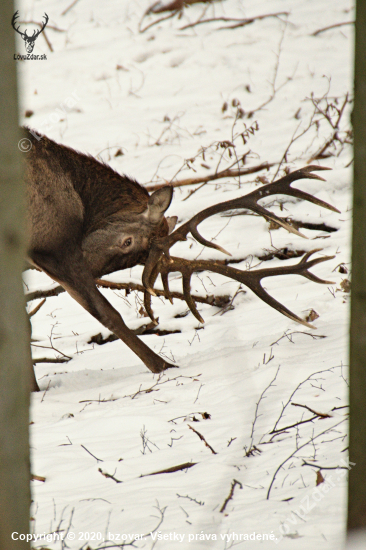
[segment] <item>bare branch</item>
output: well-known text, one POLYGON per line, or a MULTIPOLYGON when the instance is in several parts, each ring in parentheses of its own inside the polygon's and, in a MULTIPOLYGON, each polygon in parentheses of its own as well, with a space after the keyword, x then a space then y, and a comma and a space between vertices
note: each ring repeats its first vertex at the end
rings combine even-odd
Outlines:
POLYGON ((291 404, 292 406, 301 407, 306 409, 311 412, 315 415, 321 418, 331 418, 332 416, 332 415, 325 413, 320 413, 314 410, 306 405, 303 405, 295 403, 292 402, 291 404))
POLYGON ((251 167, 244 168, 240 168, 235 170, 227 169, 205 176, 193 178, 188 178, 183 180, 168 182, 161 184, 154 184, 145 186, 146 190, 150 192, 165 187, 169 185, 173 187, 181 187, 189 185, 195 185, 201 183, 205 183, 219 179, 226 178, 234 178, 242 175, 246 175, 258 172, 263 170, 267 170, 276 164, 265 162, 258 165, 251 167))
POLYGON ((241 489, 243 488, 242 484, 238 481, 234 479, 233 479, 230 492, 228 496, 225 500, 220 510, 220 513, 223 513, 229 501, 233 498, 235 486, 236 488, 237 484, 240 488, 241 489))
POLYGON ((331 25, 323 28, 319 29, 311 34, 311 36, 316 36, 322 33, 331 29, 338 28, 342 26, 349 25, 354 25, 355 23, 354 21, 350 21, 348 22, 344 22, 336 24, 331 25))
POLYGON ((345 419, 343 420, 321 432, 315 436, 310 438, 310 439, 300 446, 295 449, 278 467, 275 472, 273 476, 270 484, 268 489, 266 499, 269 500, 271 490, 274 482, 278 473, 283 466, 299 451, 308 445, 312 443, 316 439, 338 426, 344 422, 345 422, 345 419))
POLYGON ((220 27, 219 30, 227 28, 232 29, 250 24, 258 20, 262 20, 266 18, 277 17, 284 15, 289 15, 289 12, 276 12, 278 13, 273 13, 256 16, 251 18, 241 19, 237 18, 221 17, 215 17, 206 19, 202 19, 197 21, 193 23, 188 24, 180 28, 179 30, 185 30, 202 24, 221 21, 224 22, 232 22, 236 23, 232 26, 220 27))
POLYGON ((191 462, 188 462, 175 466, 162 470, 146 474, 141 475, 140 477, 145 477, 150 476, 167 473, 172 473, 178 471, 185 470, 190 468, 197 464, 198 463, 191 462))
POLYGON ((213 454, 217 454, 214 450, 207 442, 203 435, 201 434, 190 425, 188 424, 189 429, 190 429, 195 433, 198 435, 198 436, 211 451, 213 454))

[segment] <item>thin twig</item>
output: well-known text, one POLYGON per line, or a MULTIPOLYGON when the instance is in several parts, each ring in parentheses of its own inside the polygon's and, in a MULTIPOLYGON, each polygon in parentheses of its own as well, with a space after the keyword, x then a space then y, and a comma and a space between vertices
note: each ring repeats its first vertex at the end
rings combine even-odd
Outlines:
POLYGON ((306 405, 303 405, 295 403, 291 403, 292 406, 295 406, 304 408, 311 412, 315 415, 321 418, 330 418, 333 416, 325 413, 320 413, 312 409, 306 405))
POLYGON ((299 425, 307 423, 312 421, 319 417, 316 415, 311 418, 306 420, 304 420, 300 421, 293 424, 280 429, 274 429, 268 434, 275 434, 282 433, 289 429, 296 427, 300 426, 299 425))
POLYGON ((114 480, 117 484, 122 483, 122 481, 115 478, 114 474, 108 474, 107 472, 103 472, 101 468, 98 468, 98 471, 105 477, 114 480))
POLYGON ((101 459, 99 459, 85 447, 85 446, 81 444, 81 447, 89 454, 94 458, 98 461, 96 462, 103 462, 103 460, 101 459))
POLYGON ((217 454, 211 446, 212 445, 209 445, 203 435, 201 434, 190 425, 188 423, 188 426, 192 431, 198 435, 198 436, 211 451, 213 454, 217 454))
POLYGON ((310 466, 316 468, 317 468, 320 470, 333 470, 344 469, 348 470, 350 469, 344 466, 326 467, 324 467, 314 464, 309 463, 304 460, 302 466, 310 466))
POLYGON ((167 20, 174 17, 176 14, 180 12, 180 10, 177 10, 173 12, 152 22, 142 29, 141 30, 141 25, 144 18, 146 14, 146 11, 142 18, 139 24, 139 32, 142 33, 146 32, 149 29, 153 26, 158 24, 163 21, 167 20))
MULTIPOLYGON (((244 26, 252 23, 257 20, 261 20, 267 18, 273 17, 277 17, 281 15, 289 15, 289 12, 276 12, 278 13, 273 13, 256 16, 251 18, 241 19, 237 18, 221 17, 215 17, 206 19, 202 19, 197 21, 193 23, 188 24, 180 28, 179 30, 184 30, 206 23, 216 22, 220 21, 225 22, 235 22, 236 24, 231 27, 225 27, 228 28, 235 28, 240 26, 244 26)), ((220 28, 226 28, 222 27, 220 28)))
POLYGON ((311 36, 316 36, 328 30, 351 24, 354 25, 355 23, 354 21, 350 21, 348 22, 344 22, 335 24, 319 29, 311 34, 311 36))
POLYGON ((240 168, 235 170, 227 169, 205 176, 193 178, 189 178, 182 180, 178 181, 174 181, 158 184, 146 185, 145 188, 149 191, 154 191, 161 188, 165 187, 169 185, 173 187, 180 187, 190 185, 195 185, 201 183, 212 181, 219 179, 230 177, 234 178, 239 176, 244 175, 255 173, 264 170, 268 170, 277 163, 271 163, 265 162, 258 165, 252 167, 244 168, 240 168))
POLYGON ((145 477, 150 476, 167 473, 171 473, 179 471, 188 469, 192 467, 198 463, 191 462, 187 462, 182 464, 158 471, 147 474, 143 474, 139 477, 145 477))
POLYGON ((311 380, 313 376, 327 372, 331 371, 335 368, 341 368, 342 366, 343 365, 339 365, 334 367, 315 372, 310 375, 304 380, 297 385, 297 386, 291 394, 288 400, 285 405, 282 406, 282 410, 277 420, 271 433, 275 433, 276 431, 277 426, 281 419, 285 410, 292 400, 292 399, 295 394, 300 388, 302 385, 311 380))
POLYGON ((285 333, 279 339, 274 342, 270 344, 272 346, 276 344, 284 338, 287 338, 290 342, 295 343, 289 337, 293 335, 294 334, 304 334, 310 336, 314 339, 322 339, 327 337, 324 335, 314 335, 310 333, 308 333, 304 331, 294 331, 290 333, 287 332, 289 331, 285 331, 285 333))
POLYGON ((40 290, 29 293, 25 295, 25 298, 27 303, 30 301, 41 298, 45 298, 57 296, 61 293, 65 292, 64 288, 60 286, 55 287, 55 288, 47 290, 40 290))
POLYGON ((32 360, 33 365, 43 363, 52 363, 56 364, 61 363, 67 363, 72 359, 70 358, 63 357, 57 358, 50 358, 45 357, 41 358, 33 359, 32 360))
POLYGON ((280 369, 280 364, 277 369, 276 373, 273 379, 272 380, 262 392, 258 401, 256 404, 254 419, 252 423, 251 438, 249 449, 246 453, 246 456, 250 456, 253 447, 254 433, 255 425, 258 418, 258 413, 259 405, 264 397, 264 395, 268 389, 272 386, 276 379, 280 369))
POLYGON ((243 488, 242 484, 238 481, 234 479, 233 479, 230 492, 228 496, 225 500, 220 510, 220 513, 223 513, 229 501, 233 498, 234 490, 237 484, 240 488, 241 489, 243 488))
POLYGON ((40 476, 33 474, 30 475, 30 480, 33 481, 39 481, 44 482, 46 481, 46 477, 40 476))
MULTIPOLYGON (((117 283, 100 279, 96 279, 95 284, 104 288, 119 290, 124 290, 144 292, 146 290, 144 286, 136 283, 117 283)), ((220 296, 216 297, 213 295, 207 295, 206 297, 194 295, 194 300, 198 302, 221 307, 230 301, 230 296, 220 296)), ((173 291, 170 297, 179 299, 185 301, 184 295, 182 293, 173 291)), ((165 293, 164 290, 154 289, 157 296, 165 297, 165 293)))
POLYGON ((266 499, 269 500, 270 493, 274 482, 278 473, 283 466, 287 462, 300 450, 311 443, 316 439, 321 436, 338 426, 344 422, 345 422, 345 419, 336 424, 320 433, 314 437, 310 438, 307 442, 298 447, 279 465, 274 474, 271 482, 268 489, 266 499))
POLYGON ((77 4, 79 0, 74 0, 61 14, 63 16, 67 14, 65 13, 67 13, 77 4))
POLYGON ((46 301, 45 297, 41 302, 28 313, 28 317, 30 318, 32 317, 39 311, 46 301))
POLYGON ((41 401, 41 403, 43 402, 46 394, 50 386, 51 382, 51 380, 49 380, 48 384, 43 394, 41 401))

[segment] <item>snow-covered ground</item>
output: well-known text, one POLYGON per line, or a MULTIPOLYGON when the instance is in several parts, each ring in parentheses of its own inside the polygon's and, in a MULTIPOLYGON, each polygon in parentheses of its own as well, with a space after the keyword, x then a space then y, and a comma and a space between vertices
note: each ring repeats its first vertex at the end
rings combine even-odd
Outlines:
MULTIPOLYGON (((305 328, 272 309, 236 282, 208 272, 193 276, 193 294, 236 295, 230 309, 197 304, 206 324, 200 325, 181 300, 153 299, 153 308, 160 321, 158 329, 173 334, 140 336, 149 346, 180 366, 160 376, 153 375, 120 340, 100 345, 87 343, 97 333, 110 334, 65 293, 49 298, 32 318, 33 358, 72 358, 66 363, 37 363, 36 372, 42 391, 32 396, 31 420, 32 473, 46 479, 33 481, 32 525, 35 533, 46 539, 33 542, 34 548, 114 548, 128 544, 138 548, 212 548, 224 550, 232 547, 335 550, 342 549, 346 514, 347 430, 347 335, 348 325, 352 155, 349 117, 351 109, 353 25, 347 24, 313 35, 318 29, 354 20, 353 4, 345 0, 298 0, 228 1, 195 4, 178 15, 138 32, 169 13, 148 14, 140 21, 150 1, 80 0, 63 16, 71 0, 21 0, 20 21, 40 21, 45 11, 50 18, 45 32, 54 52, 39 35, 33 53, 46 55, 48 60, 18 62, 22 85, 22 121, 59 142, 92 154, 146 185, 214 174, 245 157, 245 168, 267 162, 273 167, 249 175, 176 188, 168 215, 177 215, 180 224, 208 205, 238 197, 279 176, 309 163, 333 168, 321 174, 327 182, 303 180, 295 185, 336 206, 341 215, 284 195, 267 202, 274 213, 311 225, 301 229, 307 240, 280 229, 272 229, 264 219, 247 215, 217 215, 203 223, 199 231, 231 252, 237 268, 273 267, 298 263, 299 251, 324 249, 316 254, 336 257, 311 269, 317 276, 335 283, 321 286, 299 276, 274 277, 265 281, 266 290, 303 319, 314 309, 316 330, 305 328), (233 29, 234 22, 221 19, 277 14, 233 29), (220 20, 184 28, 202 18, 220 20), (178 471, 148 475, 192 462, 178 471), (273 255, 285 250, 292 258, 284 260, 273 255), (61 534, 65 541, 50 541, 51 534, 61 534)), ((103 293, 134 330, 150 322, 140 312, 142 294, 104 289, 103 293)), ((173 247, 175 256, 224 259, 224 255, 190 239, 173 247)), ((45 275, 32 270, 24 274, 26 293, 57 286, 45 275)), ((141 283, 142 266, 108 276, 109 281, 141 283)), ((171 275, 171 289, 180 291, 182 280, 171 275)), ((26 53, 21 38, 16 51, 26 53)), ((28 302, 30 312, 41 300, 28 302)))

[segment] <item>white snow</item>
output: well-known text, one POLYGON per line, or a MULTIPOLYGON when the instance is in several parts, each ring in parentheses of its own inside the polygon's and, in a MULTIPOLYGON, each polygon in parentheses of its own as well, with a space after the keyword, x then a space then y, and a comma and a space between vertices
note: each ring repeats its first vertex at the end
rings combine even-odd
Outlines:
MULTIPOLYGON (((279 249, 310 251, 315 248, 335 258, 312 268, 314 274, 335 284, 319 285, 297 275, 265 279, 264 287, 279 301, 304 319, 312 308, 320 315, 314 322, 317 330, 306 329, 261 302, 250 290, 238 294, 228 312, 198 303, 204 327, 191 315, 175 318, 188 309, 184 302, 152 299, 160 330, 180 330, 167 336, 142 335, 146 344, 180 366, 159 377, 152 375, 133 353, 119 340, 100 346, 87 343, 93 335, 110 333, 65 293, 49 299, 32 318, 33 358, 72 357, 66 364, 37 363, 36 372, 42 391, 32 396, 31 419, 32 473, 47 479, 32 482, 32 532, 47 539, 32 542, 34 548, 65 549, 116 548, 143 534, 133 545, 137 548, 211 548, 225 550, 232 547, 335 550, 342 549, 346 517, 348 316, 349 296, 340 285, 350 274, 338 272, 340 263, 349 269, 352 165, 352 146, 335 142, 331 157, 310 162, 333 169, 320 174, 326 182, 303 180, 295 185, 340 209, 341 215, 284 195, 266 200, 275 214, 314 224, 324 223, 337 231, 300 229, 309 239, 302 239, 282 229, 269 231, 266 220, 251 216, 214 216, 200 226, 200 232, 231 252, 239 270, 258 265, 262 256, 279 249), (273 431, 315 416, 305 406, 330 417, 315 419, 275 435, 273 431), (190 462, 197 465, 174 473, 149 474, 190 462), (321 469, 325 481, 317 486, 317 468, 303 462, 333 469, 321 469), (273 535, 276 540, 253 540, 253 535, 273 535), (63 534, 65 541, 46 540, 54 533, 63 534), (213 453, 189 426, 198 431, 217 454, 213 453), (233 495, 221 512, 235 479, 233 495)), ((204 186, 177 187, 168 214, 178 216, 179 224, 210 204, 236 198, 258 187, 257 175, 271 181, 293 136, 300 136, 312 119, 320 121, 292 144, 277 177, 305 165, 333 134, 333 129, 323 115, 314 112, 312 97, 341 106, 347 92, 352 96, 353 25, 347 25, 312 35, 319 28, 354 20, 353 4, 346 0, 265 0, 253 2, 231 0, 190 6, 183 13, 139 33, 139 22, 152 1, 80 0, 62 17, 71 0, 22 0, 19 5, 21 21, 40 21, 45 11, 50 19, 46 32, 54 51, 50 52, 42 35, 37 39, 34 53, 47 55, 47 60, 18 62, 22 85, 21 121, 59 142, 96 156, 144 184, 205 175, 231 166, 236 158, 217 144, 229 140, 257 123, 260 129, 234 140, 237 158, 247 153, 246 166, 267 162, 276 163, 269 171, 211 182, 204 186), (289 16, 270 17, 236 29, 220 29, 233 23, 219 21, 179 30, 202 17, 248 17, 287 11, 289 16), (251 116, 235 120, 236 101, 251 116), (24 117, 25 110, 35 111, 30 119, 24 117), (125 154, 114 157, 119 147, 125 154)), ((139 316, 141 294, 101 290, 132 329, 149 322, 139 316)), ((240 284, 210 272, 193 276, 193 294, 234 295, 240 284)), ((204 248, 191 238, 173 247, 176 256, 224 259, 223 253, 204 248)), ((25 273, 26 292, 57 286, 45 275, 32 270, 25 273)), ((110 281, 141 283, 142 266, 107 276, 110 281)), ((348 103, 338 129, 342 140, 346 137, 352 105, 348 103)), ((298 263, 297 258, 284 261, 274 258, 261 264, 261 268, 298 263)), ((171 290, 181 290, 178 274, 171 275, 171 290)), ((146 15, 142 28, 166 14, 146 15)), ((19 37, 17 52, 26 53, 19 37)), ((29 302, 28 311, 40 302, 29 302)), ((329 111, 334 122, 338 113, 329 111)))

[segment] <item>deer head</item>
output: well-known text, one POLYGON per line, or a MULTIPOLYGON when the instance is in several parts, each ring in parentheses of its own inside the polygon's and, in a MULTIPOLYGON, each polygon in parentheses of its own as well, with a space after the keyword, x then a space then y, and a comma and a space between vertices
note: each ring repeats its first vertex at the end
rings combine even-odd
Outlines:
POLYGON ((17 27, 15 27, 16 20, 19 16, 17 10, 12 19, 12 25, 15 31, 21 36, 25 43, 25 46, 27 53, 32 53, 34 48, 35 42, 38 37, 43 31, 47 24, 49 19, 46 13, 44 15, 45 21, 41 27, 39 31, 34 30, 32 36, 27 36, 27 29, 23 32, 19 32, 20 25, 17 27))

